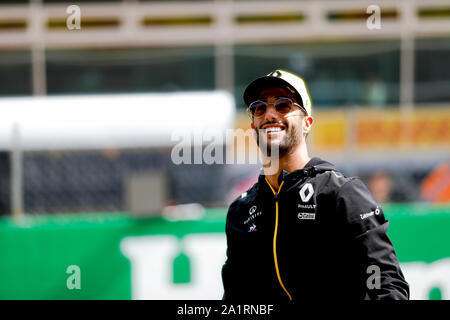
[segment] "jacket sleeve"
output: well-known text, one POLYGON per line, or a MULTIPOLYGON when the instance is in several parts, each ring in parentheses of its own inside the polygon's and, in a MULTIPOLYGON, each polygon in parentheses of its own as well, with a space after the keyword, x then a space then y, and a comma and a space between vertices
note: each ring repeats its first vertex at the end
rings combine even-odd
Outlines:
POLYGON ((235 200, 230 206, 227 213, 226 223, 225 227, 227 243, 226 256, 226 260, 223 266, 221 271, 224 293, 222 299, 225 300, 235 299, 240 292, 239 287, 242 283, 239 281, 239 277, 240 273, 236 270, 238 269, 237 264, 239 260, 235 258, 236 251, 234 248, 236 241, 235 236, 235 232, 233 231, 232 222, 234 216, 238 214, 239 210, 239 205, 235 200))
POLYGON ((228 255, 228 248, 227 250, 227 259, 224 264, 221 271, 222 275, 222 279, 224 290, 222 300, 229 300, 230 296, 230 284, 231 278, 230 280, 231 272, 231 268, 233 267, 228 255))
POLYGON ((221 271, 224 292, 222 300, 233 300, 239 297, 240 293, 239 289, 243 282, 239 279, 240 277, 240 272, 238 272, 237 261, 234 256, 234 252, 233 247, 234 241, 233 232, 230 227, 230 223, 227 217, 226 230, 227 241, 226 260, 221 271))
POLYGON ((359 286, 365 288, 365 299, 375 300, 388 299, 405 300, 409 299, 409 286, 405 279, 403 274, 393 246, 387 234, 387 230, 389 223, 385 218, 381 206, 376 203, 367 187, 359 178, 352 178, 340 188, 337 194, 337 209, 340 217, 344 219, 345 229, 349 238, 351 254, 356 260, 357 267, 361 282, 359 286))
POLYGON ((232 270, 231 271, 232 265, 232 261, 230 260, 229 251, 229 242, 228 223, 228 219, 227 217, 226 228, 227 243, 226 256, 226 260, 222 268, 221 272, 222 280, 224 291, 223 295, 222 300, 227 300, 229 299, 230 278, 232 270))

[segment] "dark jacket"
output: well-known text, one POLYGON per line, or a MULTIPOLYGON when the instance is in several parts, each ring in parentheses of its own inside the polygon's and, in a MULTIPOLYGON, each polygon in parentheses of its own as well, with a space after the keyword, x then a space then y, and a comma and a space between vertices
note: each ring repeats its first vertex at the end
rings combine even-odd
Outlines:
POLYGON ((278 194, 269 185, 264 175, 260 175, 257 183, 230 205, 226 220, 227 258, 222 270, 225 300, 296 301, 307 299, 341 299, 350 300, 377 299, 409 299, 409 287, 403 275, 392 244, 386 233, 388 226, 381 207, 375 201, 364 183, 357 177, 347 178, 331 164, 318 158, 312 158, 303 169, 288 173, 282 170, 278 180, 281 187, 278 194))

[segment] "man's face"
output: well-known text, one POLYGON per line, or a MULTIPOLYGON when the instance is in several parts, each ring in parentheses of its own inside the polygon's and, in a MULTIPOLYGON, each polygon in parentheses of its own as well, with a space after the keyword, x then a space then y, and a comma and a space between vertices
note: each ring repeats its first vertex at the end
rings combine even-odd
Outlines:
POLYGON ((309 127, 312 123, 311 117, 305 117, 303 111, 297 106, 293 107, 291 112, 284 114, 279 113, 275 108, 273 103, 280 97, 286 97, 296 102, 294 98, 286 89, 280 88, 269 88, 262 91, 259 95, 257 100, 261 99, 267 102, 266 112, 262 116, 253 118, 253 127, 256 133, 257 144, 263 152, 267 149, 267 156, 271 156, 272 148, 277 147, 279 150, 279 157, 289 153, 303 141, 304 135, 309 131, 309 127), (306 118, 307 122, 303 121, 306 118))

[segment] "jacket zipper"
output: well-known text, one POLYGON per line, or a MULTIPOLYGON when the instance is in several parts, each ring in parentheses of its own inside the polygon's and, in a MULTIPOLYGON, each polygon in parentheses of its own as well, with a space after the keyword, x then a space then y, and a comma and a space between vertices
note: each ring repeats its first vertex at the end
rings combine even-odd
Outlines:
POLYGON ((278 195, 284 183, 284 181, 282 181, 277 191, 277 193, 270 184, 266 177, 265 179, 267 183, 272 191, 275 197, 275 225, 273 241, 273 253, 275 268, 278 280, 280 285, 291 301, 292 301, 292 297, 284 285, 280 275, 279 267, 278 266, 277 251, 276 240, 277 242, 278 220, 278 195))

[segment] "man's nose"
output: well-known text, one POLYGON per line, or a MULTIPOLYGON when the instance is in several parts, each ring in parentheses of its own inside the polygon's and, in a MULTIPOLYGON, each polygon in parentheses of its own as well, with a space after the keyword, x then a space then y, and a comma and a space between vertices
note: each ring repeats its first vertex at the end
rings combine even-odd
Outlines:
POLYGON ((265 114, 265 118, 266 120, 271 121, 277 120, 279 119, 279 115, 277 111, 273 104, 268 104, 267 107, 265 114))

